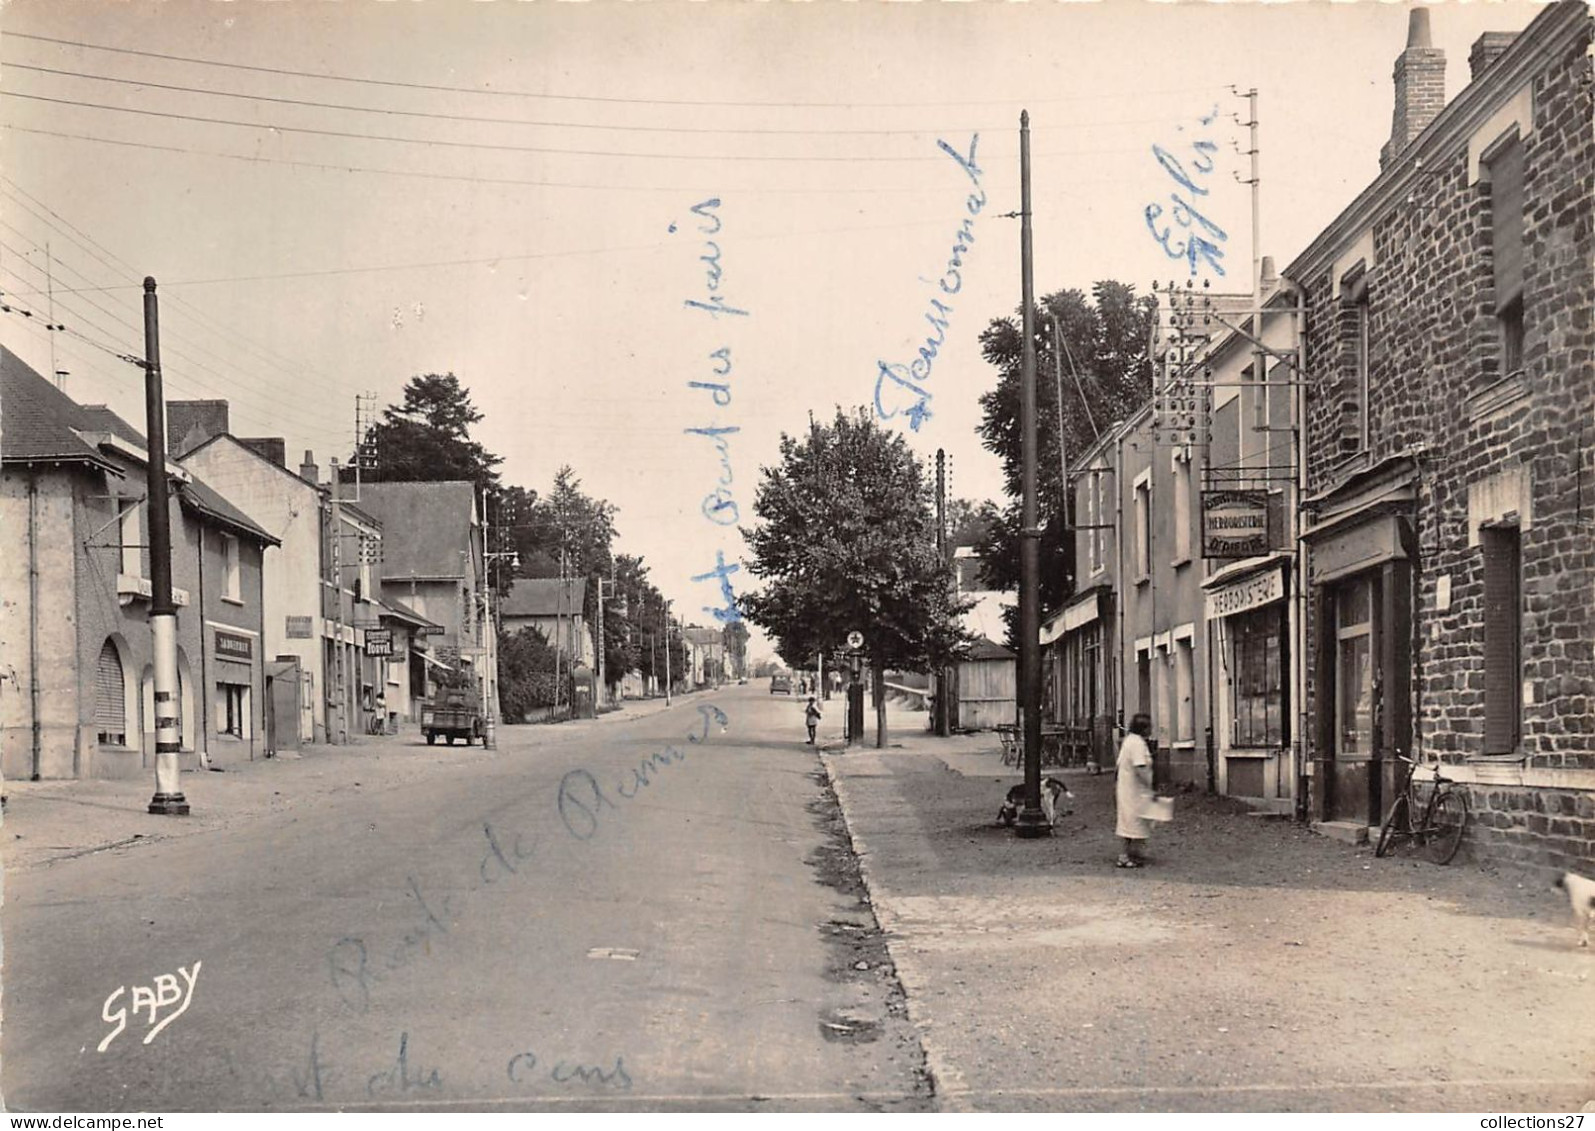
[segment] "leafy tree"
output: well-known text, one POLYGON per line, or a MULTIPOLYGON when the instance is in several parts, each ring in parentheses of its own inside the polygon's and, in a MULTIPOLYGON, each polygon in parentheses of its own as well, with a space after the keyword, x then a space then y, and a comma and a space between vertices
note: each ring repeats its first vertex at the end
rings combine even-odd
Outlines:
POLYGON ((839 409, 832 425, 813 424, 803 439, 782 434, 780 466, 763 468, 753 504, 759 525, 742 531, 752 551, 750 573, 766 582, 762 589, 741 597, 744 614, 778 640, 780 656, 794 669, 808 668, 816 653, 836 654, 850 630, 862 631, 873 673, 877 711, 877 746, 886 744, 884 673, 887 667, 920 668, 946 662, 962 641, 950 568, 937 554, 935 510, 924 468, 900 435, 883 430, 862 408, 851 416, 839 409))
MULTIPOLYGON (((471 426, 483 420, 483 414, 472 404, 468 391, 453 373, 416 376, 407 383, 401 403, 384 408, 382 417, 365 436, 361 455, 375 454, 374 467, 368 458, 361 475, 371 481, 421 481, 470 480, 481 491, 489 490, 498 482, 501 459, 469 436, 471 426)), ((345 479, 353 479, 352 467, 344 472, 345 479)))
MULTIPOLYGON (((1067 495, 1062 463, 1079 457, 1111 424, 1125 419, 1151 396, 1152 364, 1147 350, 1157 305, 1151 296, 1137 297, 1132 286, 1104 280, 1093 287, 1090 298, 1077 289, 1064 290, 1043 298, 1034 317, 1037 378, 1038 508, 1043 528, 1040 546, 1042 616, 1057 610, 1074 591, 1074 538, 1063 509, 1067 495), (1061 356, 1054 352, 1053 317, 1057 319, 1064 345, 1061 356), (1059 395, 1064 423, 1059 429, 1059 395)), ((985 447, 1002 458, 1008 506, 988 513, 993 522, 978 543, 985 580, 997 590, 1018 588, 1021 474, 1020 385, 1023 343, 1020 317, 994 319, 980 337, 984 358, 998 370, 997 386, 982 395, 983 419, 979 429, 985 447)), ((1015 625, 1010 617, 1009 645, 1016 644, 1015 625)))
POLYGON ((528 627, 502 637, 499 643, 499 704, 504 717, 511 721, 522 721, 533 708, 552 705, 556 665, 554 650, 538 629, 528 627))
POLYGON ((725 625, 722 630, 723 643, 731 675, 744 677, 747 673, 747 648, 749 633, 745 623, 737 621, 725 625))

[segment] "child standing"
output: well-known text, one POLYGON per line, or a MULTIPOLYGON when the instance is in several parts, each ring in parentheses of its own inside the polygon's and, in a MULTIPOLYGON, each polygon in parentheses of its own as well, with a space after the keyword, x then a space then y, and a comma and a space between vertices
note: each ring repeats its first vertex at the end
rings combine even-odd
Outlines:
POLYGON ((807 744, 815 744, 816 738, 817 724, 822 716, 822 712, 815 697, 811 695, 808 700, 805 711, 805 720, 808 733, 807 744))

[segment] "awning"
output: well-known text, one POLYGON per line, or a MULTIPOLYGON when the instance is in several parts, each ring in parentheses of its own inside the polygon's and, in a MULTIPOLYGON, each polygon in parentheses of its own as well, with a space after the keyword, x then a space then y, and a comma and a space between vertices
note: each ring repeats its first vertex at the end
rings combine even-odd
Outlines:
POLYGON ((425 652, 417 649, 411 649, 411 656, 417 656, 423 660, 426 665, 444 671, 454 671, 454 668, 437 660, 425 652))

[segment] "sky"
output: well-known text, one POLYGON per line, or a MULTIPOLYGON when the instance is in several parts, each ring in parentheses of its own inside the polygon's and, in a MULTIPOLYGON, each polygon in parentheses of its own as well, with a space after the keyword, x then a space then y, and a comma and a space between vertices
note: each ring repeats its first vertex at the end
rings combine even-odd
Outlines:
MULTIPOLYGON (((681 616, 699 622, 750 583, 736 526, 750 524, 760 469, 779 460, 779 437, 842 409, 875 404, 920 454, 949 453, 952 495, 1001 501, 1000 466, 978 443, 979 397, 996 379, 979 353, 979 331, 1020 305, 1019 112, 1030 113, 1036 295, 1117 278, 1144 291, 1191 274, 1155 237, 1177 212, 1209 239, 1223 288, 1249 292, 1253 258, 1247 90, 1256 90, 1261 249, 1282 268, 1374 178, 1392 118, 1391 66, 1405 43, 1408 6, 1382 3, 1104 3, 464 2, 253 3, 12 0, 0 10, 0 289, 38 317, 0 317, 0 340, 84 403, 106 403, 143 428, 141 373, 115 354, 142 356, 141 278, 157 278, 167 397, 228 399, 235 434, 284 436, 292 463, 349 454, 358 393, 394 403, 412 375, 454 372, 485 416, 475 436, 502 456, 505 481, 545 492, 561 464, 617 507, 618 551, 641 555, 681 616), (932 360, 908 371, 928 336, 943 337, 932 360)), ((1446 52, 1448 98, 1467 84, 1467 49, 1483 30, 1521 30, 1535 3, 1436 3, 1433 42, 1446 52)))

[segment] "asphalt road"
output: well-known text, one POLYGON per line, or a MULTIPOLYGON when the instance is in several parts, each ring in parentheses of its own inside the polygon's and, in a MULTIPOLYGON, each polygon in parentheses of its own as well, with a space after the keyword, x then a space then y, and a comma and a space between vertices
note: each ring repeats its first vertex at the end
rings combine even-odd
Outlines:
POLYGON ((803 745, 800 703, 768 694, 762 683, 692 697, 648 718, 502 730, 497 755, 386 787, 381 780, 218 830, 67 860, 6 879, 3 1092, 11 1110, 532 1109, 920 1110, 930 1106, 919 1051, 867 900, 861 896, 813 748, 803 745))

